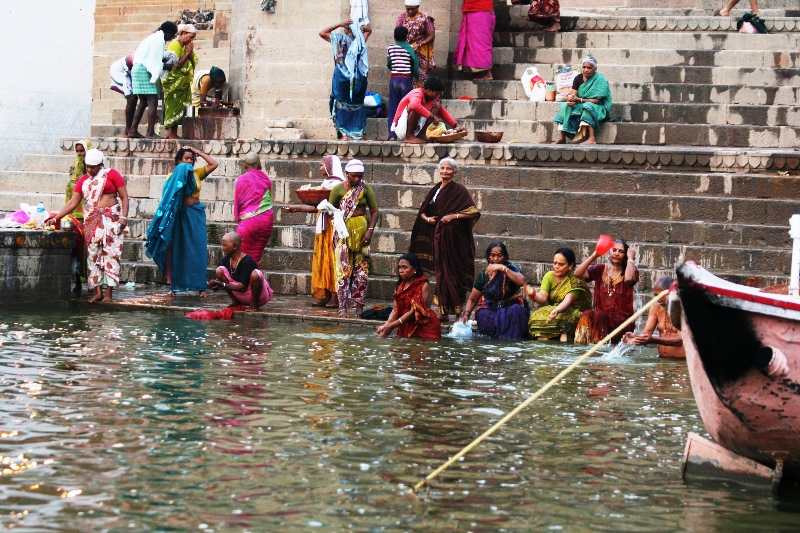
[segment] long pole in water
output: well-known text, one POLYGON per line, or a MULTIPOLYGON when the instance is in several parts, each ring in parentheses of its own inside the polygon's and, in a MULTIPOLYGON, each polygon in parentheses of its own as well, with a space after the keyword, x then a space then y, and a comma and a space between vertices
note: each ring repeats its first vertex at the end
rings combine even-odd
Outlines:
POLYGON ((422 487, 427 484, 455 462, 462 457, 501 427, 531 403, 560 381, 569 373, 608 342, 651 307, 657 301, 668 294, 670 290, 664 290, 643 306, 629 318, 590 349, 541 388, 490 428, 442 465, 408 491, 413 494, 422 487))

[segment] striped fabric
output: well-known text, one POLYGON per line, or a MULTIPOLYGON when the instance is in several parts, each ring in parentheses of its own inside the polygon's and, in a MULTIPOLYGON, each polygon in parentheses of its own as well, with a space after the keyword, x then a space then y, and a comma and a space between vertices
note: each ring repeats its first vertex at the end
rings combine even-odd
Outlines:
POLYGON ((133 90, 133 94, 138 95, 158 94, 157 88, 155 84, 150 82, 151 75, 143 64, 139 63, 134 65, 131 72, 133 90))
POLYGON ((408 52, 404 49, 396 44, 388 45, 387 53, 391 61, 392 68, 391 69, 391 73, 397 75, 411 75, 411 70, 412 60, 408 52))

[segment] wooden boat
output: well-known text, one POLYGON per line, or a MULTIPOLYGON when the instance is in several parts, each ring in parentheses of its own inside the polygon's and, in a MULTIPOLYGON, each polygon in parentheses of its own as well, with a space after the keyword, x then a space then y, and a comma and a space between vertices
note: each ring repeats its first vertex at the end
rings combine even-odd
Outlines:
POLYGON ((677 267, 678 291, 670 294, 669 309, 671 320, 681 329, 693 391, 701 416, 708 432, 718 444, 731 451, 768 467, 787 478, 800 478, 800 298, 762 292, 757 289, 728 282, 689 262, 677 267))

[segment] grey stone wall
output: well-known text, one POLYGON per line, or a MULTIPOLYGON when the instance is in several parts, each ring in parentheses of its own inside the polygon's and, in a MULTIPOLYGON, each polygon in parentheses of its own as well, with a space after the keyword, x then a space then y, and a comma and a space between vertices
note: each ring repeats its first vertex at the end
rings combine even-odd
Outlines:
POLYGON ((67 302, 70 298, 71 283, 70 266, 72 251, 76 244, 74 232, 68 231, 42 231, 11 229, 0 229, 0 268, 5 274, 2 290, 0 290, 0 304, 7 306, 47 305, 60 302, 67 302))

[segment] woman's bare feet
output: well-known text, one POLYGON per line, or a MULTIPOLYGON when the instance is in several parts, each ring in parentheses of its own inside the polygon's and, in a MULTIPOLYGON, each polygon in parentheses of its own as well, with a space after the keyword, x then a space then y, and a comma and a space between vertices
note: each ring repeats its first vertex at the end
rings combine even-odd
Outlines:
POLYGON ((563 132, 559 132, 559 138, 551 144, 557 145, 558 144, 566 144, 566 138, 563 132))
POLYGON ((474 77, 472 81, 476 81, 493 80, 493 78, 491 70, 487 70, 484 74, 480 76, 474 77))
POLYGON ((544 32, 556 32, 560 30, 561 28, 560 23, 556 22, 555 21, 552 25, 542 30, 544 32))
POLYGON ((424 140, 412 135, 407 135, 405 139, 404 138, 404 142, 411 144, 422 144, 426 142, 424 140))
POLYGON ((206 298, 207 296, 206 291, 202 290, 200 290, 199 293, 199 298, 206 298))
POLYGON ((590 137, 585 141, 579 144, 588 145, 593 145, 597 144, 596 141, 597 140, 593 137, 590 137))
POLYGON ((181 138, 176 135, 170 133, 170 134, 167 135, 166 139, 173 140, 181 140, 179 139, 181 138))
POLYGON ((347 309, 339 309, 338 317, 341 318, 348 318, 348 314, 347 309))
POLYGON ((128 138, 141 138, 145 137, 138 132, 138 131, 136 131, 132 133, 125 133, 123 136, 123 137, 128 138))
POLYGON ((102 299, 102 293, 100 288, 98 287, 95 293, 88 301, 89 303, 93 303, 98 301, 102 299))

